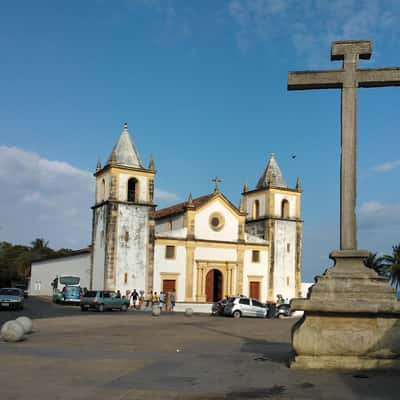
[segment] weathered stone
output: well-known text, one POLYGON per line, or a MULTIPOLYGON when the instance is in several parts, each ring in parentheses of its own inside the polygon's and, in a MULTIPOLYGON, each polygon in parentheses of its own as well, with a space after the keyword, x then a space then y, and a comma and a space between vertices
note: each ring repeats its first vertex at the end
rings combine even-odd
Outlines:
POLYGON ((190 317, 192 316, 194 311, 193 310, 192 308, 186 308, 184 314, 185 316, 190 317))
POLYGON ((331 60, 343 60, 343 69, 335 71, 313 71, 289 73, 288 90, 340 88, 342 92, 341 113, 341 178, 340 251, 331 253, 330 257, 335 261, 335 265, 326 271, 323 276, 316 278, 316 284, 309 290, 308 299, 294 299, 291 304, 293 310, 304 310, 303 318, 294 327, 292 333, 292 343, 296 356, 291 366, 295 368, 358 369, 400 368, 400 304, 397 300, 394 289, 390 288, 386 279, 377 275, 375 271, 364 266, 363 261, 368 255, 368 251, 357 251, 355 206, 356 202, 356 154, 357 132, 357 87, 390 86, 400 86, 400 68, 370 69, 358 69, 358 59, 370 59, 372 47, 371 41, 344 41, 332 43, 331 60))
POLYGON ((153 305, 152 308, 152 316, 160 316, 161 310, 160 311, 160 306, 158 305, 153 305))
POLYGON ((3 325, 0 332, 1 333, 1 337, 4 341, 9 342, 17 342, 22 340, 24 336, 24 329, 22 325, 14 320, 4 323, 3 325))
POLYGON ((21 316, 16 319, 16 323, 17 321, 23 327, 25 335, 27 333, 31 333, 32 331, 33 324, 31 319, 25 316, 21 316))
POLYGON ((307 299, 294 299, 291 304, 293 310, 304 310, 304 316, 294 327, 292 333, 292 344, 296 355, 291 367, 295 368, 358 369, 400 368, 399 356, 400 352, 400 305, 396 298, 394 289, 390 288, 386 278, 377 275, 374 270, 366 268, 363 264, 363 259, 368 253, 351 251, 332 252, 331 256, 336 262, 335 266, 329 269, 321 276, 316 278, 316 284, 311 288, 307 299))

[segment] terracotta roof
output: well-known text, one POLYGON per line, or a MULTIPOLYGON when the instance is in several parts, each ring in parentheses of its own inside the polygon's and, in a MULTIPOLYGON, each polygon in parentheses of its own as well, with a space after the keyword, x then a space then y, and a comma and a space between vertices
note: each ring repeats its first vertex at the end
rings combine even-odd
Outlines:
MULTIPOLYGON (((187 201, 162 209, 161 209, 155 212, 155 219, 159 219, 172 215, 183 213, 188 205, 188 201, 187 201)), ((193 203, 194 208, 200 207, 210 199, 213 197, 213 194, 210 194, 203 196, 192 200, 192 205, 193 203)))

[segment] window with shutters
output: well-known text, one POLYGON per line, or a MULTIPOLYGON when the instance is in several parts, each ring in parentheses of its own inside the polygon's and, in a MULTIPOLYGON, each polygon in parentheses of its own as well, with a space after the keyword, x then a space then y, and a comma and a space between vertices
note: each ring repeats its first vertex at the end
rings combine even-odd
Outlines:
POLYGON ((175 246, 173 246, 167 245, 166 247, 165 254, 165 258, 168 259, 174 259, 175 257, 175 246))

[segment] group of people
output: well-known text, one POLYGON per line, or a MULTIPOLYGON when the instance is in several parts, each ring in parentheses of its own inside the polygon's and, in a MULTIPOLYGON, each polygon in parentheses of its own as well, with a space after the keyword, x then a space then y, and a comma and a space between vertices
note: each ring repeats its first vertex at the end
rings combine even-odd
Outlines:
POLYGON ((142 309, 144 305, 144 307, 148 308, 154 305, 159 305, 161 310, 166 310, 164 311, 170 312, 174 310, 176 299, 174 291, 166 293, 162 291, 158 294, 155 292, 150 292, 146 293, 142 290, 138 292, 135 288, 132 292, 127 291, 127 298, 129 295, 130 303, 130 307, 136 309, 142 309))

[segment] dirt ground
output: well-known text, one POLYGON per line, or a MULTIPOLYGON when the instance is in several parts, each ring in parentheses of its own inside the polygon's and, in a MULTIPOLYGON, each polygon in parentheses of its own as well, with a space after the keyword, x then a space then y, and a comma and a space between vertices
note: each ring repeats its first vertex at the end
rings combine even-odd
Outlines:
MULTIPOLYGON (((235 319, 202 315, 187 317, 181 314, 165 315, 156 318, 145 312, 128 312, 82 313, 78 308, 58 306, 35 299, 29 299, 24 313, 34 317, 34 331, 23 343, 0 343, 0 400, 51 399, 113 400, 154 399, 325 399, 398 399, 400 391, 400 377, 397 372, 341 373, 318 371, 300 371, 288 369, 287 363, 291 355, 290 330, 296 320, 235 319)), ((0 312, 0 324, 11 317, 9 312, 0 312)))

